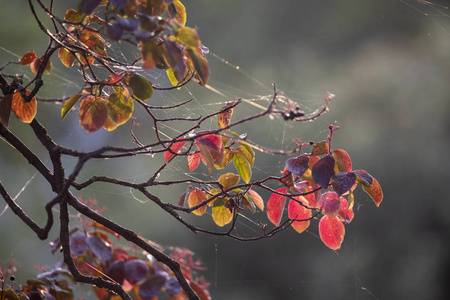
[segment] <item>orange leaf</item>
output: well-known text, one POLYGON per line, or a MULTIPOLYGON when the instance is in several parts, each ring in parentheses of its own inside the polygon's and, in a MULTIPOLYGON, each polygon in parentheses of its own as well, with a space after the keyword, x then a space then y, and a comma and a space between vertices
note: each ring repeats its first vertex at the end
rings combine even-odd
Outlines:
MULTIPOLYGON (((11 107, 11 109, 14 113, 16 117, 20 120, 25 123, 31 123, 35 116, 37 111, 37 101, 35 97, 32 98, 29 102, 25 102, 21 94, 21 92, 16 92, 13 96, 11 107)), ((32 91, 26 90, 26 94, 29 95, 32 91)))
MULTIPOLYGON (((201 203, 206 200, 207 200, 205 192, 197 189, 194 189, 190 194, 188 200, 189 207, 193 207, 201 203)), ((193 213, 199 216, 203 215, 206 211, 207 206, 205 205, 204 205, 200 207, 193 211, 193 213)))
POLYGON ((311 156, 317 156, 330 153, 329 152, 329 146, 327 141, 321 141, 323 142, 315 143, 313 146, 313 150, 311 154, 311 156))
POLYGON ((72 66, 73 65, 75 60, 75 56, 70 53, 68 49, 61 47, 58 51, 58 56, 62 63, 62 64, 68 68, 72 66))
MULTIPOLYGON (((33 73, 36 74, 39 72, 42 62, 42 58, 37 58, 30 64, 30 68, 33 73)), ((48 75, 51 74, 51 69, 52 65, 51 61, 48 61, 42 73, 48 75)))
POLYGON ((20 60, 20 65, 24 66, 29 65, 34 61, 37 57, 34 51, 32 51, 24 54, 22 58, 20 60))
POLYGON ((196 153, 192 154, 187 157, 189 170, 191 172, 195 170, 198 166, 200 162, 200 157, 199 153, 196 153))
POLYGON ((174 153, 178 153, 182 148, 186 142, 187 141, 182 141, 180 142, 176 142, 170 145, 168 149, 170 149, 170 151, 168 150, 167 149, 164 153, 164 159, 167 164, 175 155, 174 153))
MULTIPOLYGON (((279 226, 284 210, 286 202, 286 196, 283 196, 276 193, 273 193, 269 199, 267 203, 267 214, 268 218, 275 226, 279 226)), ((287 188, 281 188, 277 190, 277 192, 282 193, 286 193, 287 188)))
POLYGON ((372 198, 375 203, 378 208, 383 199, 383 192, 381 187, 378 181, 374 178, 373 177, 373 182, 371 186, 362 186, 364 191, 372 198))
POLYGON ((108 118, 107 113, 106 101, 102 97, 88 96, 82 100, 80 107, 80 124, 82 125, 83 129, 90 133, 94 132, 98 130, 103 127, 108 118))
POLYGON ((346 151, 342 149, 337 149, 332 151, 332 153, 334 157, 336 162, 335 167, 335 173, 344 172, 350 172, 352 169, 352 165, 350 157, 346 151))
POLYGON ((228 102, 228 104, 226 106, 222 107, 221 111, 224 111, 218 115, 218 125, 220 128, 224 128, 228 126, 230 124, 232 115, 233 113, 234 108, 233 104, 234 105, 236 101, 231 101, 233 102, 228 102))
POLYGON ((299 196, 294 198, 299 201, 304 204, 303 205, 293 200, 289 200, 288 211, 288 215, 291 220, 294 220, 291 225, 298 233, 302 233, 304 231, 309 227, 310 223, 310 219, 312 215, 311 213, 311 209, 306 208, 305 206, 308 206, 308 202, 303 196, 299 196))
POLYGON ((255 191, 250 189, 247 193, 248 193, 253 200, 253 201, 258 208, 262 211, 264 211, 264 202, 261 196, 255 191))
POLYGON ((321 219, 319 223, 319 234, 321 239, 326 246, 333 250, 339 249, 343 241, 345 233, 345 228, 343 224, 338 217, 333 217, 325 215, 321 219))

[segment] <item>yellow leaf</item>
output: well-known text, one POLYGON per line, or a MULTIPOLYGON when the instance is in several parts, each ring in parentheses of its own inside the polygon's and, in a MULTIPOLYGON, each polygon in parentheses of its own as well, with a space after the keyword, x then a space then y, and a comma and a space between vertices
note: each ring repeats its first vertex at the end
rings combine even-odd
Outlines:
POLYGON ((221 227, 226 225, 230 223, 233 219, 233 215, 231 211, 223 205, 219 205, 221 206, 213 206, 212 211, 212 216, 214 221, 217 225, 221 227))

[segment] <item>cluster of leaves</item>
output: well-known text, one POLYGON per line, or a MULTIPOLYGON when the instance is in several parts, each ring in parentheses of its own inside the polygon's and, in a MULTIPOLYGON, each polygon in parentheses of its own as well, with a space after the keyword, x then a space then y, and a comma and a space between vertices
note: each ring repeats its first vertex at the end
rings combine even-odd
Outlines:
MULTIPOLYGON (((165 69, 171 82, 177 87, 193 78, 201 85, 205 85, 209 79, 209 68, 205 55, 208 49, 202 45, 196 29, 186 26, 186 10, 183 4, 178 0, 169 1, 151 0, 142 1, 138 0, 119 1, 93 0, 79 0, 78 10, 70 9, 66 12, 65 19, 60 22, 61 28, 59 34, 49 34, 55 46, 49 48, 43 56, 39 57, 33 52, 27 52, 20 60, 20 65, 30 65, 31 71, 37 75, 35 81, 45 74, 50 74, 52 65, 49 57, 57 51, 61 63, 69 68, 76 65, 80 70, 85 80, 85 86, 82 92, 74 95, 66 101, 61 111, 62 119, 80 101, 80 124, 89 134, 102 128, 111 131, 128 121, 134 111, 134 101, 146 101, 152 97, 154 88, 151 82, 137 72, 154 68, 165 69), (141 53, 141 63, 137 65, 138 61, 129 66, 114 59, 107 54, 104 37, 114 40, 123 40, 137 47, 141 53), (108 71, 108 76, 101 78, 94 69, 102 69, 108 71)), ((29 99, 25 96, 31 92, 18 85, 16 94, 2 98, 0 102, 0 121, 7 127, 11 109, 22 122, 31 122, 36 114, 37 106, 35 98, 29 99)))

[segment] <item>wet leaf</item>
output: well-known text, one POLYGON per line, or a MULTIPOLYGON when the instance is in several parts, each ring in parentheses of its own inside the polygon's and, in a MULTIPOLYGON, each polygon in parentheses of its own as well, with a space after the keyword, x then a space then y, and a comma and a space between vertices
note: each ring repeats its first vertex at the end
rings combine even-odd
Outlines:
POLYGON ((316 162, 312 168, 312 176, 315 182, 323 188, 329 187, 328 186, 331 178, 334 174, 334 170, 335 160, 333 156, 332 155, 328 155, 318 160, 320 161, 316 162))
POLYGON ((291 226, 300 234, 308 228, 310 224, 309 220, 312 216, 311 209, 306 208, 305 206, 308 206, 308 202, 303 196, 299 196, 294 198, 301 202, 304 206, 297 202, 293 200, 289 200, 288 211, 288 217, 292 220, 297 220, 292 222, 291 226), (304 221, 298 221, 302 219, 304 221))
POLYGON ((335 167, 335 171, 336 173, 343 172, 348 172, 352 171, 352 165, 350 157, 346 151, 341 149, 337 149, 332 151, 333 156, 335 159, 336 163, 335 167))
POLYGON ((113 254, 111 250, 111 246, 97 236, 92 236, 88 237, 87 242, 88 243, 90 248, 93 252, 97 258, 98 258, 103 262, 110 260, 113 256, 113 254))
POLYGON ((250 196, 257 207, 262 211, 264 211, 264 202, 261 196, 255 191, 251 189, 250 188, 247 192, 249 196, 250 196))
POLYGON ((227 189, 234 186, 238 184, 240 180, 240 176, 232 173, 228 173, 221 175, 218 180, 219 182, 223 187, 223 189, 227 189))
POLYGON ((194 171, 198 166, 200 162, 200 157, 199 153, 193 153, 195 154, 188 155, 187 159, 188 163, 188 167, 190 172, 194 171))
POLYGON ((71 109, 79 100, 83 95, 84 94, 77 94, 71 97, 65 102, 61 111, 61 118, 64 119, 65 117, 71 109))
POLYGON ((300 156, 287 159, 285 164, 286 166, 292 173, 293 174, 297 176, 303 176, 304 173, 308 170, 309 156, 304 155, 300 156))
POLYGON ((85 233, 81 232, 74 232, 70 237, 70 247, 72 254, 76 256, 77 257, 81 256, 87 249, 89 249, 88 239, 85 233))
POLYGON ((332 178, 332 184, 333 188, 337 193, 338 195, 342 195, 349 191, 355 183, 356 181, 356 174, 352 172, 342 172, 335 174, 332 178))
POLYGON ((311 155, 312 156, 318 156, 326 154, 329 154, 329 146, 327 141, 321 141, 323 142, 316 143, 313 145, 313 149, 311 155))
POLYGON ((375 204, 378 208, 383 199, 383 192, 381 187, 379 183, 376 179, 372 177, 373 182, 371 186, 367 187, 368 186, 363 185, 363 190, 372 198, 375 203, 375 204))
POLYGON ((144 101, 148 100, 152 97, 153 93, 153 88, 151 82, 146 79, 146 78, 142 76, 137 74, 133 74, 127 78, 127 83, 129 87, 133 90, 133 97, 134 97, 139 100, 144 101))
POLYGON ((34 61, 37 57, 34 51, 32 51, 24 54, 22 58, 20 60, 20 65, 24 66, 29 65, 34 61))
POLYGON ((228 224, 232 221, 233 217, 233 213, 231 212, 229 208, 225 207, 223 202, 220 206, 218 203, 223 201, 215 201, 214 205, 212 209, 212 217, 214 221, 218 226, 222 227, 228 224))
POLYGON ((8 127, 11 110, 13 96, 12 94, 8 94, 1 98, 0 101, 0 122, 6 127, 8 127))
POLYGON ((89 134, 96 131, 103 127, 103 126, 107 120, 107 111, 106 102, 103 98, 99 97, 92 96, 84 97, 80 105, 80 123, 84 130, 86 130, 89 134))
POLYGON ((182 148, 185 145, 186 141, 182 141, 180 142, 176 142, 170 145, 168 149, 171 151, 167 150, 164 152, 164 159, 167 164, 174 156, 175 158, 175 153, 178 153, 182 148))
POLYGON ((370 187, 373 183, 373 177, 367 172, 363 170, 355 170, 353 171, 357 176, 356 181, 366 187, 370 187))
POLYGON ((58 50, 58 56, 63 65, 69 68, 73 66, 75 60, 75 56, 70 53, 70 51, 63 47, 58 50))
POLYGON ((198 31, 190 27, 185 26, 180 28, 179 28, 177 32, 177 38, 183 42, 183 43, 189 47, 198 48, 201 46, 201 42, 197 32, 198 31))
POLYGON ((340 221, 338 217, 331 217, 326 215, 321 218, 319 222, 319 235, 324 244, 332 250, 336 250, 340 249, 342 243, 344 238, 345 232, 345 228, 341 221, 340 221))
MULTIPOLYGON (((35 116, 37 112, 37 101, 35 97, 32 98, 29 102, 25 102, 24 98, 22 96, 21 92, 17 92, 13 94, 13 96, 11 105, 11 109, 14 113, 16 117, 20 120, 25 123, 31 123, 35 116)), ((31 91, 27 90, 26 91, 26 95, 30 95, 31 91)))
MULTIPOLYGON (((285 206, 286 202, 286 196, 283 196, 276 193, 273 193, 269 199, 267 203, 267 214, 268 218, 275 226, 279 226, 279 225, 281 221, 285 206)), ((279 193, 286 193, 287 188, 282 188, 275 190, 279 193)))
POLYGON ((134 260, 130 260, 125 263, 125 279, 131 283, 131 284, 135 284, 139 282, 145 278, 148 275, 149 271, 149 267, 146 263, 146 262, 140 259, 132 259, 134 260))
POLYGON ((326 192, 320 196, 317 202, 317 207, 321 209, 323 214, 326 215, 333 217, 337 216, 339 212, 340 208, 340 199, 338 194, 334 192, 326 192))
POLYGON ((243 180, 244 182, 249 183, 251 179, 252 175, 252 169, 247 157, 241 152, 235 152, 234 156, 233 157, 233 163, 236 169, 243 180))
POLYGON ((196 72, 200 79, 200 83, 203 87, 204 86, 208 83, 210 75, 208 63, 206 59, 196 50, 194 49, 188 48, 187 51, 190 58, 194 66, 194 68, 196 72))
MULTIPOLYGON (((190 208, 200 204, 201 203, 207 200, 205 192, 197 189, 194 189, 190 194, 188 199, 188 203, 190 208)), ((207 206, 205 205, 204 205, 200 207, 193 211, 193 213, 199 216, 203 215, 206 211, 207 206)))

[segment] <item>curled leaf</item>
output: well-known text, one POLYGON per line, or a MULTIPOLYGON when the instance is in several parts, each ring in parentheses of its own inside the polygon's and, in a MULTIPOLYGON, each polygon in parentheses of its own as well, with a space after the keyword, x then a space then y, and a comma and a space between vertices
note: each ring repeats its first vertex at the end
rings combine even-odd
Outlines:
POLYGON ((208 83, 210 75, 208 63, 206 59, 195 49, 188 48, 187 51, 190 58, 194 66, 194 68, 197 74, 200 79, 200 83, 203 87, 204 86, 208 83))
POLYGON ((381 187, 379 183, 376 179, 372 177, 373 182, 371 186, 367 187, 368 186, 363 185, 363 190, 372 198, 375 203, 375 204, 378 208, 383 199, 383 192, 381 187))
POLYGON ((84 94, 77 94, 71 97, 65 102, 61 111, 61 118, 64 119, 65 117, 71 109, 79 100, 83 95, 84 94))

